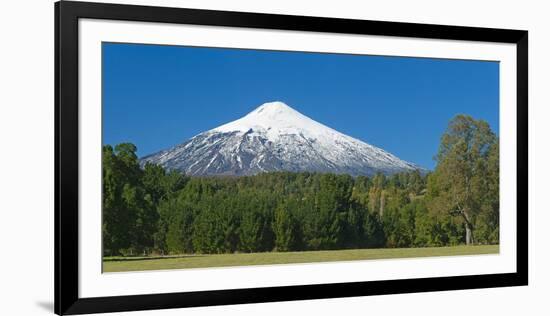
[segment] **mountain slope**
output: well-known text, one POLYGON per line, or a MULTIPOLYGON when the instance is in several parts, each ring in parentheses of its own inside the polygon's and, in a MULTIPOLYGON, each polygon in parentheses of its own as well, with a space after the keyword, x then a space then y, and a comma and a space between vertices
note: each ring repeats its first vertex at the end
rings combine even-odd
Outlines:
POLYGON ((410 171, 421 168, 411 163, 404 161, 381 149, 341 133, 309 118, 281 102, 270 102, 260 106, 242 118, 197 135, 182 144, 142 158, 142 164, 148 162, 161 165, 168 169, 175 169, 195 176, 218 175, 250 175, 270 171, 299 171, 345 173, 353 175, 372 175, 378 172, 389 174, 405 171, 410 171))

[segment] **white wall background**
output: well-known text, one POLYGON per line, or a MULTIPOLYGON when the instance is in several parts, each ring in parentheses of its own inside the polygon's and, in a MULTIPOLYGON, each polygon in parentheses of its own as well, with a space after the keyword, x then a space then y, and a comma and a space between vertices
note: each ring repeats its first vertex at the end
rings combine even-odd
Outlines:
MULTIPOLYGON (((478 0, 445 1, 435 0, 356 1, 348 0, 329 1, 285 0, 270 1, 236 0, 172 0, 154 1, 140 0, 128 1, 114 0, 110 2, 147 4, 227 10, 427 23, 525 29, 529 30, 529 78, 530 124, 529 157, 530 269, 530 286, 524 287, 413 294, 213 307, 158 311, 136 312, 132 315, 217 315, 291 315, 302 314, 331 315, 336 314, 363 315, 367 313, 390 315, 518 315, 548 315, 550 311, 547 300, 550 296, 550 271, 549 236, 550 213, 547 209, 547 188, 550 175, 550 164, 546 164, 550 151, 546 140, 550 135, 550 104, 545 95, 550 85, 547 79, 550 69, 550 23, 545 1, 535 0, 514 1, 478 0)), ((54 77, 53 20, 53 0, 21 0, 3 2, 0 16, 2 45, 0 49, 0 194, 0 243, 1 247, 0 268, 0 315, 47 315, 53 313, 53 180, 53 81, 54 77)))

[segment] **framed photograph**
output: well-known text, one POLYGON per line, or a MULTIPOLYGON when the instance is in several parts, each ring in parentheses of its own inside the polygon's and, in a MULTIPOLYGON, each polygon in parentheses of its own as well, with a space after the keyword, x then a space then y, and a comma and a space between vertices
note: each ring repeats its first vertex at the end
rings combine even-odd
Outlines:
POLYGON ((60 315, 374 295, 527 285, 527 31, 158 7, 62 1, 55 4, 56 191, 55 312, 60 315))

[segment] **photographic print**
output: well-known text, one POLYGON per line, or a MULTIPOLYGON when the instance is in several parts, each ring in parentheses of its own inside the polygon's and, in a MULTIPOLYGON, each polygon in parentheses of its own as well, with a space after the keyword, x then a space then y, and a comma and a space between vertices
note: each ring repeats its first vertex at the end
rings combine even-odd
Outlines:
POLYGON ((103 272, 115 272, 367 260, 394 260, 403 258, 499 254, 499 61, 490 61, 201 47, 105 42, 102 46, 102 223, 103 272))
POLYGON ((175 308, 517 286, 528 284, 528 31, 520 30, 178 8, 63 1, 55 3, 55 312, 59 315, 175 308))

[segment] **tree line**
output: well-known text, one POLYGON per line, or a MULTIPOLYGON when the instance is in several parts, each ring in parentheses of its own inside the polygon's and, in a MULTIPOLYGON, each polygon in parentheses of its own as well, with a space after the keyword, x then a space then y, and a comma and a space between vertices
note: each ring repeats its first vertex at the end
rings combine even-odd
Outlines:
POLYGON ((459 114, 452 120, 443 136, 436 159, 437 165, 434 171, 426 174, 418 171, 388 175, 378 174, 372 177, 302 172, 273 172, 243 177, 192 177, 151 164, 140 165, 135 144, 126 143, 103 146, 103 251, 106 256, 121 255, 254 252, 320 250, 358 248, 445 246, 463 244, 496 244, 499 240, 499 155, 498 139, 486 122, 459 114))

